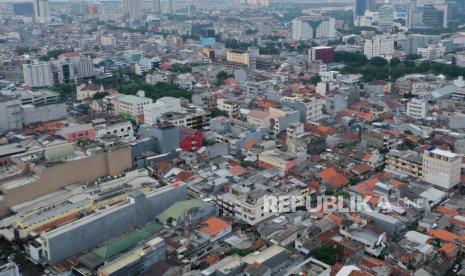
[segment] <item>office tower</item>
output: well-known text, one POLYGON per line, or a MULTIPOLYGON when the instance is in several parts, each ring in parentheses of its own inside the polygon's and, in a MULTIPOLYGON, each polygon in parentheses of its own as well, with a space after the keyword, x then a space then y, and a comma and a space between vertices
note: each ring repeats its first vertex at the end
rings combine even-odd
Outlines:
POLYGON ((46 62, 35 62, 37 63, 25 64, 22 65, 23 71, 24 83, 32 87, 45 87, 53 85, 53 80, 51 68, 50 64, 46 62))
POLYGON ((83 55, 77 52, 71 52, 62 54, 58 57, 58 61, 64 64, 71 64, 72 68, 73 78, 79 81, 90 78, 95 76, 92 60, 89 56, 83 55))
POLYGON ((377 10, 376 9, 376 5, 377 1, 375 0, 355 0, 354 9, 354 18, 356 18, 359 16, 363 16, 366 10, 373 11, 377 10))
POLYGON ((138 22, 142 19, 143 15, 142 8, 142 1, 140 0, 124 0, 123 5, 123 12, 125 17, 129 19, 130 23, 138 22))
POLYGON ((407 37, 404 49, 408 54, 417 54, 419 48, 423 48, 428 46, 430 44, 435 44, 439 43, 441 39, 441 35, 433 35, 413 34, 409 34, 407 37))
POLYGON ((449 20, 460 20, 465 14, 465 0, 446 0, 445 3, 448 7, 448 16, 447 16, 449 20))
POLYGON ((336 37, 335 19, 331 17, 317 16, 304 16, 296 18, 292 22, 292 38, 298 40, 315 39, 319 39, 332 38, 336 37))
POLYGON ((75 3, 71 3, 71 5, 70 10, 71 14, 79 16, 83 16, 85 14, 86 10, 86 8, 87 4, 84 2, 73 2, 75 3))
POLYGON ((374 57, 381 57, 388 58, 394 54, 394 38, 387 34, 383 34, 385 35, 377 35, 374 37, 365 41, 364 48, 364 54, 370 59, 374 57))
POLYGON ((187 3, 187 16, 190 17, 195 16, 196 10, 196 6, 192 3, 187 3))
POLYGON ((176 4, 175 0, 168 0, 169 12, 171 13, 175 13, 176 11, 176 4))
POLYGON ((379 25, 382 26, 392 26, 394 23, 394 10, 392 5, 386 4, 379 8, 379 25))
POLYGON ((312 47, 312 48, 309 52, 309 60, 312 61, 320 61, 325 64, 329 63, 334 62, 335 56, 335 51, 333 47, 321 46, 317 46, 319 47, 312 47))
POLYGON ((24 16, 30 16, 34 14, 34 7, 33 3, 23 2, 19 3, 14 3, 13 6, 13 11, 15 15, 24 16))
POLYGON ((161 12, 161 4, 160 0, 152 0, 152 12, 156 14, 160 14, 161 12))
POLYGON ((80 80, 96 76, 95 75, 94 69, 93 65, 92 60, 89 56, 81 55, 83 56, 80 56, 79 60, 74 60, 73 63, 74 69, 80 80))
POLYGON ((414 18, 414 14, 416 7, 416 3, 414 0, 410 0, 407 5, 407 10, 406 27, 409 29, 411 29, 413 25, 414 18))
POLYGON ((73 65, 72 64, 69 60, 52 60, 51 62, 52 66, 54 82, 56 84, 66 84, 75 83, 76 78, 73 65))
POLYGON ((98 5, 88 4, 85 9, 85 13, 86 19, 96 19, 98 16, 98 5))
POLYGON ((444 19, 447 18, 446 13, 445 15, 445 10, 442 10, 432 5, 426 5, 421 9, 423 10, 422 17, 422 22, 425 27, 434 28, 448 27, 447 26, 447 20, 444 19))
POLYGON ((41 23, 46 23, 50 21, 49 12, 49 4, 48 0, 34 0, 33 4, 34 6, 34 14, 36 22, 41 23))

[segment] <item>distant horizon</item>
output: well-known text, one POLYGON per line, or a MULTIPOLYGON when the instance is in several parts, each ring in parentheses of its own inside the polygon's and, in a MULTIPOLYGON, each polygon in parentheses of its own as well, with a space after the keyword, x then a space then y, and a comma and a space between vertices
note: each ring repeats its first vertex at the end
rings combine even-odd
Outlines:
MULTIPOLYGON (((28 2, 32 3, 34 1, 32 0, 0 0, 0 3, 19 3, 28 2)), ((57 2, 55 3, 64 2, 85 2, 86 0, 53 0, 49 0, 49 2, 57 2)), ((88 2, 121 2, 124 0, 99 0, 97 1, 87 0, 88 2)))

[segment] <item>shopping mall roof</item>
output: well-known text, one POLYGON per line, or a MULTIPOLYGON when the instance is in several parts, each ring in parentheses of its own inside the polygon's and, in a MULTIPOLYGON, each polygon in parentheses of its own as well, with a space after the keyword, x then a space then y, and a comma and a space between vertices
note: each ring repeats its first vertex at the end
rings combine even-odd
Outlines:
POLYGON ((187 211, 193 208, 202 206, 206 204, 203 200, 197 199, 193 199, 189 200, 176 202, 167 209, 160 214, 157 218, 162 222, 166 222, 169 218, 177 219, 181 217, 185 211, 187 211))
POLYGON ((153 222, 128 234, 115 239, 96 249, 93 252, 97 255, 106 260, 111 259, 115 257, 119 254, 138 244, 140 242, 144 240, 148 239, 155 233, 163 227, 155 222, 153 222))

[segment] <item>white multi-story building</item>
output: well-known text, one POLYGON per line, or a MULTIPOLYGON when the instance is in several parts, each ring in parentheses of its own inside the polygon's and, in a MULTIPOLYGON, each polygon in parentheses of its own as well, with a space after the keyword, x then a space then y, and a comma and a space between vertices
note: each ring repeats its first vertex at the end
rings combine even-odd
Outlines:
POLYGON ((69 52, 63 54, 59 56, 59 61, 63 62, 67 62, 71 64, 73 67, 73 74, 75 74, 76 78, 81 80, 87 78, 94 77, 95 73, 93 65, 92 60, 89 56, 76 52, 69 52))
POLYGON ((330 17, 316 16, 304 16, 296 18, 292 22, 292 38, 296 40, 321 39, 325 39, 337 37, 336 36, 335 18, 330 17))
POLYGON ((141 76, 147 73, 151 70, 151 68, 145 65, 139 63, 135 63, 134 66, 134 68, 135 74, 141 76))
POLYGON ((325 105, 325 99, 321 97, 314 96, 308 97, 303 99, 295 97, 286 97, 281 97, 281 102, 290 103, 290 105, 301 113, 301 122, 308 121, 317 121, 323 119, 324 115, 323 113, 323 109, 325 105), (302 118, 302 114, 306 114, 304 118, 302 118))
POLYGON ((232 118, 238 117, 239 115, 240 110, 239 106, 235 103, 229 100, 223 98, 219 98, 218 100, 217 98, 217 108, 220 110, 227 112, 229 117, 232 118))
POLYGON ((443 189, 448 190, 460 183, 461 171, 461 157, 454 153, 448 151, 442 150, 435 148, 431 148, 424 151, 423 156, 423 180, 436 186, 443 189))
POLYGON ((380 19, 379 12, 375 12, 367 10, 366 10, 364 15, 362 16, 358 16, 355 20, 354 24, 355 26, 364 27, 371 27, 378 24, 380 19))
POLYGON ((418 99, 414 98, 409 102, 407 104, 407 115, 413 118, 418 119, 422 119, 426 117, 428 112, 428 104, 426 100, 424 99, 418 99))
POLYGON ((181 112, 182 108, 181 103, 179 98, 167 97, 162 97, 154 103, 144 106, 144 119, 145 123, 150 124, 155 124, 165 113, 172 112, 181 112))
POLYGON ((96 130, 96 137, 100 137, 108 135, 113 135, 118 137, 124 141, 132 141, 134 138, 134 132, 133 127, 131 122, 126 120, 113 120, 97 119, 92 121, 92 124, 96 130))
POLYGON ((154 101, 150 98, 146 98, 143 94, 145 93, 139 93, 142 91, 138 91, 138 96, 130 95, 120 95, 114 98, 113 101, 114 115, 118 115, 122 113, 128 114, 134 117, 140 116, 140 115, 144 114, 144 107, 150 104, 154 101))
POLYGON ((21 107, 21 101, 18 97, 13 97, 0 95, 0 132, 11 130, 22 129, 23 125, 22 126, 21 107))
POLYGON ((265 212, 264 207, 265 199, 267 192, 263 190, 257 190, 244 194, 235 198, 235 206, 234 210, 236 219, 242 220, 251 225, 255 225, 273 216, 273 212, 265 212))
POLYGON ((359 242, 363 244, 366 252, 372 255, 377 256, 381 255, 383 251, 386 247, 385 242, 386 244, 386 233, 379 233, 374 230, 369 229, 369 227, 365 226, 349 226, 351 227, 342 226, 339 232, 342 236, 347 237, 351 239, 359 242))
POLYGON ((423 57, 424 58, 430 60, 435 59, 439 59, 444 57, 446 50, 446 49, 442 43, 437 43, 439 44, 431 44, 426 47, 422 48, 418 48, 417 53, 423 57))
POLYGON ((190 91, 193 89, 194 85, 194 80, 193 76, 189 73, 184 73, 186 74, 181 74, 177 75, 175 81, 173 82, 181 88, 190 91))
POLYGON ((130 22, 133 23, 142 19, 143 15, 142 6, 142 1, 140 0, 124 0, 123 5, 123 12, 126 17, 128 17, 130 22))
POLYGON ((116 47, 117 43, 116 38, 112 35, 102 35, 100 38, 100 45, 104 47, 116 47))
POLYGON ((76 73, 79 79, 89 78, 95 76, 95 72, 92 61, 91 57, 85 55, 81 55, 79 59, 80 60, 73 61, 73 65, 76 73))
POLYGON ((171 72, 154 72, 151 74, 147 74, 145 77, 146 84, 147 83, 153 85, 154 85, 160 82, 166 83, 170 81, 170 78, 171 72))
POLYGON ((36 22, 41 23, 46 23, 50 22, 49 9, 49 1, 47 0, 34 0, 33 4, 34 12, 34 18, 36 22))
POLYGON ((90 81, 89 82, 80 84, 76 88, 76 101, 80 101, 84 100, 88 98, 92 98, 95 94, 99 93, 103 93, 105 91, 103 85, 99 85, 95 84, 90 81))
POLYGON ((41 105, 45 105, 57 103, 61 101, 61 98, 59 94, 55 92, 53 92, 49 90, 43 89, 36 91, 25 90, 19 89, 17 89, 13 92, 11 92, 11 95, 17 95, 21 100, 21 105, 35 105, 33 106, 41 105))
POLYGON ((36 63, 25 64, 24 63, 22 67, 23 71, 24 83, 34 88, 37 87, 45 87, 53 85, 53 79, 51 67, 50 63, 44 62, 34 62, 36 63))
POLYGON ((373 38, 365 40, 364 47, 364 54, 370 59, 374 57, 381 57, 390 59, 394 53, 394 39, 392 36, 385 34, 381 35, 375 35, 373 38))

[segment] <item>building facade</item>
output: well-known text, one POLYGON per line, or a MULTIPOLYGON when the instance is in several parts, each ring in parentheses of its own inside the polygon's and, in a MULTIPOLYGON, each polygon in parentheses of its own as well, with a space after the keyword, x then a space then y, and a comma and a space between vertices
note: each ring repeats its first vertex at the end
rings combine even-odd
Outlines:
POLYGON ((292 38, 296 40, 326 39, 331 38, 335 38, 336 34, 335 19, 331 17, 309 16, 299 17, 292 21, 292 38))
POLYGON ((364 53, 367 58, 370 59, 374 57, 381 57, 390 59, 394 53, 394 38, 389 35, 383 34, 385 35, 376 35, 372 38, 365 41, 364 46, 364 53))
POLYGON ((53 84, 53 78, 51 66, 48 62, 36 62, 35 63, 25 64, 24 63, 22 67, 23 71, 24 83, 34 88, 52 86, 53 84))
POLYGON ((436 186, 442 189, 448 190, 454 187, 460 183, 461 169, 461 157, 456 154, 451 152, 438 149, 433 147, 424 151, 423 156, 423 180, 436 186))
POLYGON ((418 119, 423 119, 427 116, 428 112, 428 107, 429 105, 427 101, 423 99, 412 99, 411 101, 407 103, 407 115, 413 118, 418 119))

